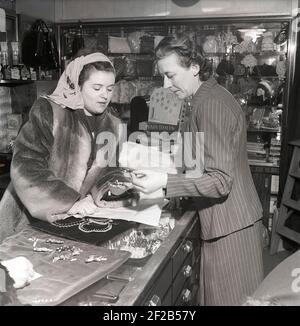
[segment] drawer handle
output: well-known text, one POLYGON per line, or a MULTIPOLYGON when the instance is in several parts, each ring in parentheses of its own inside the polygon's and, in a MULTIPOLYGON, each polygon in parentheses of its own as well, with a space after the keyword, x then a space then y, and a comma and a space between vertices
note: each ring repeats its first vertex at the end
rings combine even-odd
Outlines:
POLYGON ((148 307, 149 306, 160 306, 161 304, 161 300, 155 293, 149 301, 148 307))
POLYGON ((188 278, 189 277, 192 275, 192 267, 189 265, 185 266, 184 265, 183 272, 184 277, 188 278))
POLYGON ((183 290, 182 293, 182 301, 185 303, 189 303, 191 301, 192 297, 192 292, 188 289, 187 288, 183 290))
POLYGON ((184 243, 183 247, 182 247, 184 252, 188 253, 192 252, 193 248, 193 243, 189 240, 188 240, 184 243))

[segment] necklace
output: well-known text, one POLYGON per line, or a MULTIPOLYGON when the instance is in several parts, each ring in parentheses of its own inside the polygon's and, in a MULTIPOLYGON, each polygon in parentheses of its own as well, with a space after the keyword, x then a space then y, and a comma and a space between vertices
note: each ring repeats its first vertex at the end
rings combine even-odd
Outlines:
POLYGON ((52 222, 51 224, 57 227, 62 228, 70 228, 75 226, 79 226, 78 227, 79 230, 85 233, 100 232, 107 232, 112 229, 113 221, 114 220, 108 219, 101 220, 97 219, 95 219, 88 217, 84 217, 86 218, 78 219, 78 221, 67 222, 63 220, 60 220, 52 222))
POLYGON ((111 230, 112 228, 113 220, 108 219, 103 221, 97 220, 90 218, 88 218, 79 224, 78 228, 83 232, 87 233, 98 232, 96 233, 103 232, 107 232, 111 230), (96 224, 96 228, 95 226, 96 224))
POLYGON ((77 221, 68 222, 64 220, 59 220, 51 222, 51 224, 57 227, 62 228, 69 228, 71 227, 80 225, 81 222, 82 224, 82 219, 78 219, 77 221))

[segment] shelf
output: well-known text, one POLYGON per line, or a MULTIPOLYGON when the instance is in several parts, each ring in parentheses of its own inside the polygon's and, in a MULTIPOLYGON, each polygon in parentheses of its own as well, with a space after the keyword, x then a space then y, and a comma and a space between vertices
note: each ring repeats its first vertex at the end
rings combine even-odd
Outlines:
POLYGON ((8 86, 13 85, 17 85, 30 84, 34 82, 34 80, 15 80, 11 79, 13 80, 0 80, 0 85, 6 85, 8 86))
POLYGON ((216 56, 230 56, 228 57, 235 56, 243 56, 250 55, 250 54, 254 56, 271 56, 286 55, 286 52, 282 51, 261 51, 259 52, 246 52, 240 53, 234 52, 234 53, 216 52, 209 52, 205 53, 205 56, 211 56, 209 57, 216 56))
POLYGON ((250 168, 252 173, 260 173, 269 174, 273 176, 274 175, 279 175, 279 166, 274 166, 256 165, 252 165, 249 161, 250 168))
POLYGON ((151 80, 157 81, 161 81, 164 79, 160 76, 138 76, 135 78, 141 81, 153 81, 151 80))
POLYGON ((154 60, 155 58, 153 53, 108 53, 108 56, 111 57, 124 57, 129 56, 133 58, 142 59, 143 59, 143 57, 147 59, 152 59, 154 60))
POLYGON ((247 132, 259 132, 274 133, 279 133, 281 132, 280 129, 270 129, 272 128, 268 129, 263 128, 257 129, 259 128, 255 129, 257 128, 247 128, 247 132))
POLYGON ((262 160, 262 162, 254 160, 248 159, 248 162, 250 166, 255 166, 266 167, 270 167, 279 168, 279 166, 271 162, 263 162, 262 160))
MULTIPOLYGON (((268 75, 270 76, 262 75, 251 75, 250 73, 249 77, 253 79, 266 79, 279 80, 279 77, 278 75, 268 75)), ((284 79, 280 79, 281 80, 285 80, 285 76, 284 79)))

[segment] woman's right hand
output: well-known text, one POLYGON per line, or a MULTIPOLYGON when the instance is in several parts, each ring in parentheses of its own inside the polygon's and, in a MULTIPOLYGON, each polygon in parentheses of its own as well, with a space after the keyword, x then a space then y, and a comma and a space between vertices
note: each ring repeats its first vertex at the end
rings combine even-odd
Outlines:
POLYGON ((87 216, 92 214, 96 211, 97 207, 95 204, 93 199, 91 195, 87 195, 86 197, 76 202, 75 203, 69 210, 67 213, 70 215, 73 215, 78 214, 82 216, 87 216))
POLYGON ((133 185, 137 190, 142 192, 146 194, 150 194, 160 189, 165 187, 167 183, 168 177, 167 173, 158 172, 149 170, 133 170, 131 173, 131 180, 133 185))

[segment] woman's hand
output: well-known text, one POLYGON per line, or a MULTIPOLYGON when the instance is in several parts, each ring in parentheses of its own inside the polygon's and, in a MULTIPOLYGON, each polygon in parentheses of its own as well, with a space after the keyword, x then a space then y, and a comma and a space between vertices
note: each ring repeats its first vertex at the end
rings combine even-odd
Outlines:
POLYGON ((132 183, 133 185, 137 190, 146 194, 150 194, 160 189, 165 187, 167 184, 167 180, 168 178, 167 173, 157 172, 149 170, 135 170, 131 172, 132 183))
POLYGON ((96 210, 97 208, 91 195, 87 195, 86 197, 76 202, 75 203, 68 212, 68 214, 73 215, 78 214, 82 216, 85 216, 93 214, 96 210))

